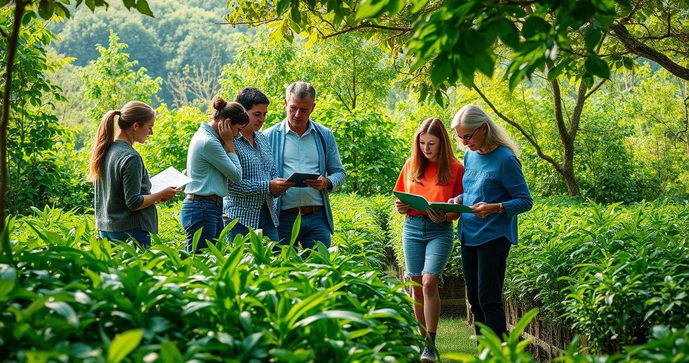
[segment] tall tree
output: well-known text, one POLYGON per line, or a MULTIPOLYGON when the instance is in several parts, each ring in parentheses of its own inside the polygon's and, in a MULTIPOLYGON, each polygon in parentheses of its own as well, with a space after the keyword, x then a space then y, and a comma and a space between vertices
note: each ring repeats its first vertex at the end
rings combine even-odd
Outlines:
MULTIPOLYGON (((6 202, 8 180, 7 167, 7 134, 12 94, 13 72, 17 66, 15 58, 17 54, 17 47, 25 18, 28 22, 37 15, 46 20, 52 19, 53 15, 64 17, 69 17, 71 13, 68 6, 75 8, 82 4, 82 0, 14 0, 11 5, 9 0, 0 0, 0 7, 13 6, 13 19, 10 32, 3 29, 1 36, 7 41, 7 50, 5 54, 5 69, 2 108, 2 114, 0 120, 0 244, 2 248, 1 258, 7 262, 12 263, 12 252, 9 240, 9 232, 5 229, 7 213, 5 208, 6 202)), ((146 15, 153 16, 146 0, 123 0, 124 5, 129 9, 133 8, 146 15)), ((101 7, 109 5, 103 0, 87 0, 86 5, 94 12, 96 7, 101 7)))
POLYGON ((137 69, 138 61, 129 61, 129 55, 125 52, 128 46, 126 43, 120 42, 118 35, 110 31, 108 48, 99 44, 96 47, 101 56, 88 66, 83 74, 86 101, 90 101, 92 105, 88 113, 91 120, 99 121, 105 112, 113 109, 117 109, 127 102, 133 100, 149 103, 160 89, 162 78, 153 79, 147 74, 147 70, 142 67, 137 69))
POLYGON ((252 10, 248 8, 251 1, 241 1, 231 3, 228 21, 233 24, 249 24, 268 23, 274 38, 285 37, 289 39, 298 34, 312 41, 324 40, 347 33, 359 32, 366 37, 376 39, 395 56, 401 55, 413 77, 409 78, 408 86, 418 92, 423 100, 431 94, 439 104, 445 104, 447 90, 459 83, 474 89, 502 119, 517 129, 536 150, 538 155, 550 164, 563 178, 571 195, 580 194, 574 170, 574 147, 586 101, 610 76, 612 70, 633 66, 632 53, 654 60, 680 78, 687 79, 686 69, 676 59, 688 55, 685 19, 688 13, 687 1, 671 2, 640 0, 633 3, 627 0, 595 1, 590 0, 564 1, 411 0, 333 0, 277 1, 273 6, 252 10), (499 111, 475 83, 475 73, 481 73, 492 78, 497 68, 512 91, 525 79, 537 73, 548 79, 553 101, 553 119, 557 126, 562 148, 562 159, 558 161, 543 151, 535 138, 519 124, 499 111), (575 101, 571 113, 566 112, 562 86, 563 82, 574 87, 575 101))

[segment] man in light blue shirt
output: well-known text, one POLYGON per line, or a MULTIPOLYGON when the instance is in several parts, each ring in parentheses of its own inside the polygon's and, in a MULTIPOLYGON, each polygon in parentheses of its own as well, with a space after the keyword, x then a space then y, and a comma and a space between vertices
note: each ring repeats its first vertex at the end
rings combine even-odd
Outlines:
POLYGON ((279 177, 287 178, 295 172, 320 174, 319 179, 305 179, 307 186, 302 188, 294 187, 287 190, 279 199, 277 208, 280 212, 278 233, 283 244, 289 243, 293 224, 298 214, 302 215, 301 227, 296 240, 305 248, 313 248, 318 240, 329 248, 334 228, 328 193, 342 187, 346 176, 334 136, 331 130, 315 122, 309 118, 316 105, 315 101, 316 93, 312 85, 306 82, 294 82, 287 87, 285 103, 287 118, 264 132, 270 142, 273 156, 279 177))

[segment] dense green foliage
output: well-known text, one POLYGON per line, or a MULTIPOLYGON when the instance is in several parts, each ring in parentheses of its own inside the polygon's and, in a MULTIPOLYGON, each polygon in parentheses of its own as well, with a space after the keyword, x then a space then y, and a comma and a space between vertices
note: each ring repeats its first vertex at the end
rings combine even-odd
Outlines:
MULTIPOLYGON (((98 44, 108 44, 108 31, 115 31, 130 47, 131 59, 138 62, 140 66, 146 68, 153 78, 159 77, 168 80, 173 76, 182 73, 185 66, 197 68, 208 65, 215 50, 221 64, 229 63, 232 59, 240 32, 219 24, 223 22, 223 9, 226 5, 226 1, 183 1, 149 0, 150 9, 155 17, 138 17, 121 7, 112 6, 106 11, 90 12, 86 5, 78 8, 72 18, 62 23, 55 23, 50 25, 63 40, 54 45, 57 52, 64 56, 76 58, 75 65, 88 68, 89 63, 100 56, 95 47, 98 44)), ((164 102, 170 103, 174 101, 171 90, 171 84, 164 84, 160 96, 164 102)))
MULTIPOLYGON (((421 343, 403 286, 389 276, 404 264, 401 239, 403 217, 395 212, 390 191, 409 152, 415 127, 427 117, 440 117, 448 127, 456 109, 471 102, 485 108, 523 146, 522 165, 532 192, 539 197, 577 194, 587 199, 538 200, 534 210, 520 217, 520 245, 511 251, 506 284, 507 298, 529 307, 540 307, 544 318, 579 330, 587 348, 616 356, 583 356, 575 343, 561 361, 686 361, 689 318, 689 211, 688 84, 680 79, 687 57, 677 38, 686 24, 686 2, 638 2, 614 1, 540 2, 362 1, 279 1, 260 7, 243 0, 232 2, 228 21, 269 19, 269 26, 248 32, 220 25, 228 2, 186 1, 126 0, 124 5, 157 18, 140 17, 116 7, 93 14, 94 8, 106 6, 102 0, 86 1, 81 7, 66 9, 72 1, 45 0, 29 7, 22 21, 9 101, 7 211, 20 216, 10 231, 16 257, 0 267, 0 356, 16 361, 67 360, 111 361, 252 360, 305 361, 329 356, 332 361, 416 360, 421 343), (89 144, 102 114, 134 98, 155 104, 162 99, 154 132, 145 145, 136 145, 152 175, 170 166, 185 170, 188 141, 207 116, 207 103, 216 92, 231 98, 244 86, 257 86, 271 98, 267 127, 284 119, 284 87, 296 80, 310 80, 319 92, 313 119, 333 129, 348 176, 343 192, 332 195, 336 231, 330 251, 322 248, 300 257, 289 247, 274 257, 268 244, 253 235, 198 255, 185 254, 178 202, 161 206, 160 232, 149 251, 130 244, 111 245, 96 239, 91 212, 93 186, 85 181, 89 144), (650 45, 673 56, 669 64, 653 53, 639 54, 659 63, 630 57, 639 52, 621 39, 628 29, 638 38, 642 27, 650 45), (76 17, 63 23, 37 21, 71 13, 76 17), (472 88, 451 87, 462 82, 472 88), (430 95, 434 102, 418 102, 430 95)), ((470 361, 531 361, 519 339, 521 323, 503 347, 487 330, 479 341, 482 353, 477 357, 458 357, 470 361)), ((7 63, 14 5, 0 8, 0 52, 7 63)), ((460 246, 458 242, 444 275, 461 276, 460 246)))
POLYGON ((625 345, 643 343, 652 333, 652 327, 661 324, 680 329, 689 324, 689 296, 686 289, 689 284, 689 211, 688 205, 657 202, 646 202, 628 207, 613 204, 608 206, 592 203, 588 205, 537 204, 534 210, 520 218, 520 245, 512 250, 507 267, 506 297, 528 306, 539 306, 548 318, 576 329, 587 339, 590 346, 600 351, 615 352, 625 345))
POLYGON ((221 244, 205 253, 188 255, 175 247, 180 245, 156 238, 151 249, 142 250, 132 244, 112 245, 96 238, 86 222, 66 227, 75 217, 47 209, 33 217, 20 220, 11 232, 19 238, 15 242, 16 266, 0 265, 0 302, 2 318, 0 325, 0 353, 10 361, 57 359, 100 361, 115 361, 115 355, 134 361, 157 359, 168 362, 183 360, 227 360, 244 361, 274 359, 291 362, 328 358, 332 362, 402 359, 409 360, 418 355, 421 342, 410 307, 410 300, 397 280, 375 271, 360 263, 360 255, 346 255, 329 251, 321 246, 304 260, 289 246, 276 256, 258 235, 251 234, 233 245, 221 244))
MULTIPOLYGON (((555 359, 556 362, 579 363, 607 362, 611 363, 622 362, 636 363, 657 362, 682 362, 689 359, 689 344, 687 340, 689 333, 689 328, 679 329, 672 329, 662 325, 658 325, 653 328, 653 337, 649 342, 639 345, 625 347, 625 352, 613 355, 600 355, 582 354, 577 351, 577 338, 561 356, 555 359)), ((453 353, 447 354, 444 358, 454 359, 463 362, 471 363, 486 362, 496 363, 501 362, 517 362, 522 363, 537 362, 535 358, 528 353, 528 347, 531 342, 530 339, 521 340, 521 336, 527 326, 537 315, 539 309, 533 309, 524 315, 511 332, 505 344, 501 344, 501 339, 488 327, 481 325, 481 335, 477 337, 480 352, 479 356, 453 353)))
MULTIPOLYGON (((74 160, 74 133, 60 124, 55 110, 57 105, 64 100, 61 88, 48 77, 49 73, 60 69, 64 63, 51 58, 47 53, 46 46, 54 40, 54 35, 44 27, 43 23, 34 19, 34 14, 25 15, 26 24, 19 34, 21 42, 17 50, 18 56, 23 61, 15 66, 9 118, 7 143, 8 151, 8 191, 6 208, 12 213, 29 213, 29 207, 35 205, 58 204, 67 208, 78 208, 89 202, 89 187, 82 175, 81 160, 74 160)), ((7 33, 11 27, 10 17, 12 8, 0 8, 0 28, 7 33)), ((0 42, 4 62, 7 55, 7 42, 0 42)))

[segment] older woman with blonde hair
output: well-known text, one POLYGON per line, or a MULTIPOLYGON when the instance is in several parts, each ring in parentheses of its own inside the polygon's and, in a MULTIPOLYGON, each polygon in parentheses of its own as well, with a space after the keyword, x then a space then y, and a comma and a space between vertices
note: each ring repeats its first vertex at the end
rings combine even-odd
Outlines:
POLYGON ((459 144, 465 149, 463 187, 463 192, 448 202, 467 205, 473 209, 473 213, 464 213, 458 227, 461 242, 462 260, 469 302, 476 322, 484 323, 500 336, 507 333, 505 313, 502 298, 502 294, 507 258, 511 245, 517 245, 517 215, 532 209, 533 201, 518 158, 519 148, 502 127, 498 126, 480 107, 468 105, 461 108, 454 117, 451 126, 457 134, 459 144))

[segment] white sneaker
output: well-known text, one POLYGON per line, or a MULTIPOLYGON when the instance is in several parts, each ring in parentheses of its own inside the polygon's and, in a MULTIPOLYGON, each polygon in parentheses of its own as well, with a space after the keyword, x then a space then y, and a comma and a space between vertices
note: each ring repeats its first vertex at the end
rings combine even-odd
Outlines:
POLYGON ((421 363, 435 363, 436 359, 433 350, 427 345, 424 350, 420 357, 420 359, 421 363))

